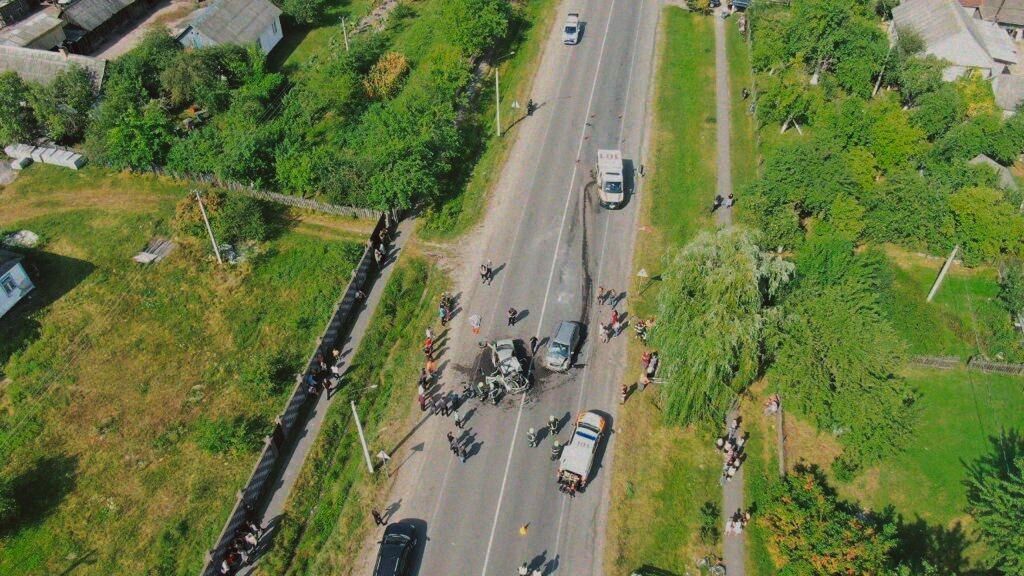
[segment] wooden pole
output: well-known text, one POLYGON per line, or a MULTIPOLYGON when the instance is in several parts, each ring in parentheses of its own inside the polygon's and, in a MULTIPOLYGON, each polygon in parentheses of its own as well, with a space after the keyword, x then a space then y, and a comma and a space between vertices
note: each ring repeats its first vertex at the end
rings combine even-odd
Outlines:
POLYGON ((937 292, 953 261, 959 249, 959 245, 956 245, 943 266, 938 277, 932 287, 927 297, 927 302, 931 302, 937 292))
POLYGON ((349 41, 347 33, 347 28, 346 21, 345 17, 342 17, 341 24, 342 24, 343 34, 346 52, 349 52, 349 41))
POLYGON ((218 263, 222 265, 223 261, 220 254, 218 246, 213 233, 200 195, 198 190, 195 190, 194 192, 198 201, 202 216, 212 244, 218 263))

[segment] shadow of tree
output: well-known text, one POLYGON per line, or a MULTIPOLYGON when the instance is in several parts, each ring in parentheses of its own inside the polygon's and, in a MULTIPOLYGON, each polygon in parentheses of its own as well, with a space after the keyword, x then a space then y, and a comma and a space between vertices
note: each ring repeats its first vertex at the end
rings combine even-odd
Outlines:
MULTIPOLYGON (((957 521, 950 529, 940 525, 930 525, 919 517, 909 523, 901 516, 894 516, 897 528, 898 552, 902 564, 910 568, 913 574, 925 574, 929 568, 941 575, 960 575, 969 573, 965 553, 971 542, 961 524, 957 521)), ((885 512, 894 515, 894 511, 890 509, 885 512)))
POLYGON ((15 476, 11 482, 15 504, 13 514, 0 525, 0 536, 4 536, 38 524, 45 520, 75 486, 77 478, 78 457, 59 455, 41 458, 15 476))

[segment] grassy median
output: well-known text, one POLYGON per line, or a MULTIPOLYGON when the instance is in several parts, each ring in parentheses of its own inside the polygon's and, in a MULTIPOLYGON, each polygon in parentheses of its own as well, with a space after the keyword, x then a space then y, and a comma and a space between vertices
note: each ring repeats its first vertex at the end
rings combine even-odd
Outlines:
MULTIPOLYGON (((656 315, 657 274, 667 250, 683 246, 700 228, 711 224, 707 209, 715 189, 714 46, 713 21, 671 6, 663 11, 659 42, 651 161, 641 193, 642 220, 634 257, 634 267, 646 269, 653 279, 633 283, 630 301, 631 313, 640 318, 656 315)), ((714 539, 700 540, 700 509, 708 502, 717 509, 720 497, 713 447, 707 439, 710 433, 662 425, 657 389, 635 394, 620 412, 611 496, 608 542, 605 553, 605 573, 618 576, 645 567, 683 574, 694 565, 694 559, 717 548, 714 539)), ((640 344, 630 340, 629 367, 639 369, 640 344)), ((630 370, 627 382, 632 383, 637 374, 630 370)))
POLYGON ((448 282, 439 269, 414 254, 415 248, 407 247, 387 285, 374 317, 346 375, 343 386, 330 408, 320 434, 291 495, 273 548, 260 565, 260 573, 271 575, 345 575, 351 572, 370 521, 369 509, 384 488, 381 474, 369 479, 351 416, 349 398, 356 400, 371 452, 390 451, 407 431, 393 424, 407 421, 415 393, 415 386, 423 358, 420 348, 424 330, 433 320, 434 304, 448 282), (377 384, 377 389, 356 394, 348 391, 362 389, 377 384))

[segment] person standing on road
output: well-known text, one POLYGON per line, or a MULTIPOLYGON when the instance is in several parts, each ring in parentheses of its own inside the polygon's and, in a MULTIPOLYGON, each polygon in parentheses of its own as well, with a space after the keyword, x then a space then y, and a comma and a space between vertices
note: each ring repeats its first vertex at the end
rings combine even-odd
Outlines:
POLYGON ((469 319, 470 324, 472 331, 473 335, 477 335, 480 333, 481 323, 481 317, 478 315, 472 315, 469 319))
POLYGON ((619 324, 620 319, 619 314, 617 310, 613 308, 611 315, 611 329, 612 335, 617 335, 620 327, 619 324))
POLYGON ((518 311, 513 307, 508 308, 508 326, 514 326, 517 320, 518 315, 518 311))
POLYGON ((452 431, 448 431, 447 434, 447 439, 449 442, 449 444, 454 446, 456 444, 455 439, 455 437, 452 431))
POLYGON ((375 508, 370 512, 373 518, 376 526, 384 526, 386 523, 383 518, 381 513, 375 508))
POLYGON ((531 357, 535 355, 539 347, 538 337, 532 335, 529 340, 531 355, 531 357))
POLYGON ((528 564, 524 562, 519 568, 518 571, 518 575, 521 576, 529 576, 529 571, 528 564))
POLYGON ((462 463, 466 462, 468 458, 468 448, 465 446, 461 446, 463 447, 459 448, 458 454, 462 463))
POLYGON ((454 423, 457 428, 461 430, 464 426, 464 422, 462 421, 461 416, 457 410, 452 410, 451 413, 454 420, 454 423))

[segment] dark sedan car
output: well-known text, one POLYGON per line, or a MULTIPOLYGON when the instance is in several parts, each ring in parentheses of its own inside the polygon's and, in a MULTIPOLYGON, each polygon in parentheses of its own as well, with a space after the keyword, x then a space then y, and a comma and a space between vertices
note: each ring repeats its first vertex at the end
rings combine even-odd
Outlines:
POLYGON ((409 568, 409 560, 412 552, 415 548, 417 543, 415 529, 411 524, 403 523, 394 523, 387 526, 380 544, 378 555, 373 574, 375 576, 407 576, 409 568))

